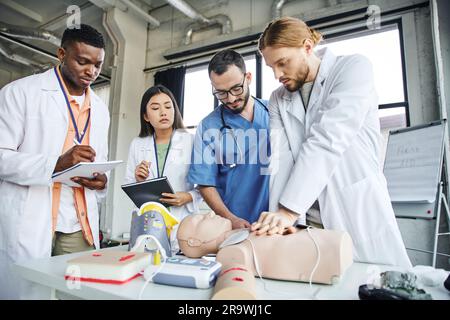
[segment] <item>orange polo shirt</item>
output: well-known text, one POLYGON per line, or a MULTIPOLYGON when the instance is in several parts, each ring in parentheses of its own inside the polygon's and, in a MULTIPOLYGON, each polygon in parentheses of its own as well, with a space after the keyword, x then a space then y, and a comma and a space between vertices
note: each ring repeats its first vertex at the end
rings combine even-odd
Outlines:
MULTIPOLYGON (((87 208, 84 187, 73 187, 74 202, 76 214, 81 227, 82 232, 85 239, 90 245, 93 245, 94 241, 87 214, 87 208)), ((90 102, 90 91, 89 87, 86 89, 84 102, 81 108, 73 97, 71 97, 66 87, 58 66, 56 69, 60 78, 66 94, 68 98, 73 115, 80 134, 81 135, 87 121, 91 107, 90 102)), ((55 232, 57 221, 60 202, 61 190, 61 183, 54 183, 53 186, 52 209, 52 232, 55 232)), ((68 111, 69 124, 62 152, 62 154, 71 149, 74 145, 73 141, 76 135, 75 127, 74 127, 69 110, 68 111)), ((83 139, 80 144, 83 145, 89 145, 89 136, 91 123, 89 123, 83 139)))

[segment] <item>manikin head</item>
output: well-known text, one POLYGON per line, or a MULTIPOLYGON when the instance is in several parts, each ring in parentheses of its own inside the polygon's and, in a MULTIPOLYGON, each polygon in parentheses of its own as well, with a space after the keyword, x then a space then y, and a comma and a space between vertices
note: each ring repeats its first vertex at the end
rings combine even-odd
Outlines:
POLYGON ((314 47, 319 43, 322 38, 320 33, 310 28, 301 20, 289 17, 283 17, 272 22, 266 27, 259 40, 259 49, 262 54, 267 65, 272 68, 275 77, 287 90, 292 92, 296 91, 306 82, 314 81, 317 74, 317 65, 320 61, 313 51, 314 47))
POLYGON ((195 214, 185 217, 181 222, 178 228, 177 237, 181 251, 187 256, 193 258, 198 258, 208 254, 214 254, 218 252, 219 246, 231 232, 232 228, 231 221, 217 215, 212 211, 206 214, 195 214))

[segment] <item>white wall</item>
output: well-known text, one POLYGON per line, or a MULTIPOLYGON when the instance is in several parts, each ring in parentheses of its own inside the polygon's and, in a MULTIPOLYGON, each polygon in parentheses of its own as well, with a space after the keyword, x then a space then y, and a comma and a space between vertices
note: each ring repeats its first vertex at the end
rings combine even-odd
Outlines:
POLYGON ((124 160, 125 163, 114 170, 110 177, 109 188, 105 206, 102 209, 101 229, 106 233, 106 238, 117 238, 125 232, 129 232, 131 215, 133 204, 121 189, 125 176, 129 147, 132 140, 139 133, 139 112, 141 96, 145 88, 143 70, 145 66, 145 53, 147 32, 145 23, 134 16, 115 9, 108 11, 107 20, 112 31, 119 41, 117 57, 117 67, 113 71, 113 80, 111 84, 110 109, 111 114, 110 137, 110 159, 119 160, 124 160))

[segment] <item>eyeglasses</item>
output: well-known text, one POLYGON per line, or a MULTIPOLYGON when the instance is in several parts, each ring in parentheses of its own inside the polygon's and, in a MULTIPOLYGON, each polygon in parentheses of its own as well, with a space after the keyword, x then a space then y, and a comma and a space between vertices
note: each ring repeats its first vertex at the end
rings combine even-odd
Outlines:
POLYGON ((241 84, 236 86, 235 86, 229 90, 225 91, 220 90, 214 91, 214 87, 212 94, 219 100, 223 100, 227 98, 229 93, 230 94, 234 96, 238 96, 241 95, 244 91, 244 86, 245 78, 246 74, 245 73, 241 84))

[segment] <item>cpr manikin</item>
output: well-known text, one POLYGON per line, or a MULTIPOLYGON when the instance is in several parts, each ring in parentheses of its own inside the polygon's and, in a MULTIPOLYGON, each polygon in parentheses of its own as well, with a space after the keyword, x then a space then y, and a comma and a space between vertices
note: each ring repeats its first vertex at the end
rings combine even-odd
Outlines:
POLYGON ((230 221, 211 212, 207 214, 194 214, 183 219, 179 227, 177 236, 180 248, 185 255, 192 258, 196 258, 209 254, 217 253, 216 260, 221 263, 226 269, 236 265, 242 265, 249 269, 255 276, 259 275, 265 278, 284 280, 321 283, 328 284, 336 283, 352 263, 352 241, 347 233, 339 231, 316 229, 307 229, 292 228, 290 234, 260 235, 250 234, 241 242, 220 248, 222 243, 240 230, 232 230, 230 221), (318 258, 319 250, 321 259, 318 258))

